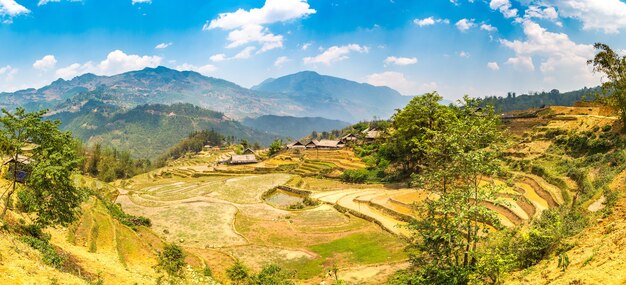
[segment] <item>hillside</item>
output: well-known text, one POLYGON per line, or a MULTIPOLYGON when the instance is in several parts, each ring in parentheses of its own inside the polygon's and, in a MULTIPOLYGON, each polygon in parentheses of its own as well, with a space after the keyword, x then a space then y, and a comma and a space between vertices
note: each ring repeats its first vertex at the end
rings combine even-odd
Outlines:
POLYGON ((388 87, 379 87, 364 83, 360 83, 335 77, 322 75, 311 71, 305 71, 273 79, 269 79, 256 86, 252 87, 253 90, 263 91, 271 94, 278 93, 284 98, 297 103, 306 108, 304 113, 308 116, 317 116, 338 119, 345 121, 354 122, 361 120, 371 120, 374 116, 386 118, 392 115, 396 108, 402 107, 411 99, 388 87))
POLYGON ((245 118, 242 122, 243 125, 253 128, 257 130, 273 134, 277 134, 286 137, 297 139, 308 135, 313 131, 322 132, 342 129, 350 124, 339 120, 332 120, 319 117, 297 117, 285 116, 265 115, 255 118, 245 118))
POLYGON ((226 117, 221 113, 201 108, 190 104, 159 105, 143 105, 130 109, 126 109, 96 100, 91 100, 70 106, 49 116, 48 119, 62 121, 61 128, 72 132, 75 137, 85 142, 92 143, 97 142, 113 146, 119 149, 129 150, 133 156, 144 158, 154 158, 194 131, 207 130, 212 129, 226 136, 233 136, 237 139, 245 139, 252 143, 257 142, 263 145, 268 145, 276 136, 254 130, 226 117))
POLYGON ((483 99, 483 105, 492 104, 498 112, 506 112, 526 110, 532 108, 539 108, 543 106, 574 106, 575 103, 584 100, 593 100, 595 95, 599 91, 599 88, 586 88, 563 93, 558 90, 554 89, 549 92, 545 92, 530 94, 517 95, 514 93, 510 93, 505 97, 488 96, 483 99))
POLYGON ((19 105, 31 110, 46 108, 54 110, 61 109, 90 100, 99 100, 112 105, 128 108, 146 104, 161 104, 188 103, 223 113, 232 118, 238 119, 271 114, 293 116, 318 116, 352 122, 365 119, 370 119, 375 116, 387 118, 394 110, 408 102, 408 98, 387 87, 378 87, 310 72, 303 72, 268 81, 252 89, 247 89, 229 81, 205 76, 193 71, 179 71, 160 66, 109 76, 100 76, 88 73, 76 77, 70 80, 59 79, 40 89, 27 89, 9 93, 0 91, 0 108, 13 109, 19 105))

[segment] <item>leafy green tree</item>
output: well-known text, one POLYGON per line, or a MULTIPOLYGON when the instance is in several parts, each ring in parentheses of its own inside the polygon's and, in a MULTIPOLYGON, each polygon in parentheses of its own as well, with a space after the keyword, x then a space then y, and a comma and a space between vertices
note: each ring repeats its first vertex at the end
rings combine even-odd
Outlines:
POLYGON ((226 270, 226 273, 228 277, 232 282, 233 280, 233 284, 246 284, 247 281, 249 281, 250 277, 249 269, 240 261, 236 260, 235 264, 226 270))
POLYGON ((396 113, 392 119, 392 131, 383 148, 386 149, 382 153, 386 159, 396 164, 399 164, 402 174, 419 173, 426 157, 426 151, 424 143, 428 141, 433 134, 433 130, 438 130, 444 124, 449 111, 447 107, 438 103, 443 98, 435 92, 415 97, 408 103, 406 107, 396 113))
MULTIPOLYGON (((420 219, 410 223, 409 228, 414 232, 414 242, 408 247, 411 253, 410 260, 419 270, 420 283, 429 284, 466 284, 477 260, 476 254, 478 245, 487 235, 489 230, 487 225, 499 226, 499 220, 496 214, 485 206, 485 203, 499 203, 496 194, 498 189, 493 185, 482 185, 483 178, 495 175, 498 170, 498 147, 502 135, 498 129, 499 119, 491 107, 480 108, 477 100, 465 97, 460 107, 455 106, 439 107, 432 104, 437 97, 430 95, 430 100, 422 102, 418 100, 408 108, 430 114, 413 117, 418 123, 419 129, 407 129, 406 132, 412 131, 417 138, 411 139, 411 153, 420 153, 420 171, 413 175, 419 186, 435 194, 418 209, 420 219)), ((405 116, 401 120, 409 120, 405 116)))
POLYGON ((271 156, 272 156, 280 151, 283 147, 283 145, 282 140, 278 139, 277 139, 272 142, 273 143, 269 146, 269 150, 268 155, 271 156))
POLYGON ((80 192, 73 184, 71 176, 78 166, 79 160, 75 152, 76 144, 69 132, 61 132, 58 128, 61 122, 43 120, 46 110, 29 113, 23 108, 17 108, 14 113, 2 109, 3 115, 0 119, 0 135, 3 147, 0 151, 5 155, 15 159, 13 163, 11 178, 11 186, 3 194, 5 201, 2 213, 3 218, 12 201, 12 196, 18 188, 18 180, 25 180, 20 190, 24 199, 20 202, 27 203, 24 208, 36 213, 36 222, 41 225, 59 224, 64 225, 70 223, 76 218, 78 207, 82 198, 80 192), (28 145, 34 148, 30 155, 29 172, 25 179, 19 178, 17 170, 19 163, 20 157, 25 154, 24 149, 28 145))
POLYGON ((186 264, 184 260, 185 258, 185 254, 180 246, 172 243, 173 244, 166 244, 161 252, 158 253, 158 261, 157 268, 164 271, 171 277, 177 277, 181 276, 183 268, 186 264))
POLYGON ((592 60, 588 60, 587 63, 593 65, 593 71, 605 74, 608 80, 602 84, 602 88, 606 95, 609 95, 604 98, 607 103, 619 110, 623 129, 626 129, 626 56, 621 56, 612 50, 607 44, 597 43, 593 46, 599 51, 592 60))

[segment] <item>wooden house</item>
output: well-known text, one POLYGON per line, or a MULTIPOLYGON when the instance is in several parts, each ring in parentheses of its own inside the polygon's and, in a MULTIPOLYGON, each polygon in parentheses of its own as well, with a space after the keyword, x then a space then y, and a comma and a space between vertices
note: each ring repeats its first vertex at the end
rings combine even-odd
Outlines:
POLYGON ((307 147, 299 141, 295 141, 287 145, 287 148, 290 149, 303 149, 307 147))
POLYGON ((257 160, 255 155, 253 154, 246 154, 242 155, 232 155, 229 161, 227 162, 230 164, 250 164, 257 163, 257 160))
POLYGON ((325 140, 320 140, 317 144, 317 148, 320 149, 336 149, 340 148, 339 143, 341 141, 331 140, 327 140, 323 139, 325 140))
POLYGON ((305 146, 307 149, 313 148, 317 148, 317 146, 319 142, 320 141, 314 140, 312 140, 305 144, 305 146))

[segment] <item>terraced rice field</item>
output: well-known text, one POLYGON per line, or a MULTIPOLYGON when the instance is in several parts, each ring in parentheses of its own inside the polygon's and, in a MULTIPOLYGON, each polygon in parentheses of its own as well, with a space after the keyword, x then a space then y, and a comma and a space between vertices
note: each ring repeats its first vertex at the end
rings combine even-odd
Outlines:
POLYGON ((181 165, 160 170, 153 173, 136 177, 120 184, 120 194, 117 200, 127 213, 149 217, 153 224, 153 230, 169 242, 176 242, 194 251, 213 250, 202 254, 228 256, 240 259, 256 270, 269 263, 277 263, 300 272, 302 278, 322 281, 324 268, 333 260, 342 266, 365 265, 372 263, 352 256, 357 253, 350 250, 338 256, 333 255, 323 256, 313 250, 323 248, 332 242, 358 233, 382 237, 384 244, 377 245, 391 248, 392 262, 402 261, 405 257, 403 252, 404 242, 397 237, 384 231, 378 226, 349 214, 343 214, 329 204, 298 211, 286 211, 279 206, 273 207, 262 199, 262 195, 274 187, 301 179, 297 176, 282 173, 251 175, 223 174, 193 169, 194 165, 181 165), (350 257, 355 262, 349 262, 342 257, 350 257))

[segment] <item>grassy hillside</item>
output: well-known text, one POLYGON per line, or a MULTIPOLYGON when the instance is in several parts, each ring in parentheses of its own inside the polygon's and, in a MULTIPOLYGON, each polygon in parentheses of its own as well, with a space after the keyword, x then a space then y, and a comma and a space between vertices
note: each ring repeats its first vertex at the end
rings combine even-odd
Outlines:
POLYGON ((65 111, 54 113, 47 118, 54 120, 59 119, 62 123, 61 128, 72 132, 74 136, 87 143, 93 143, 98 142, 106 145, 110 145, 122 150, 129 150, 133 156, 143 158, 154 158, 187 136, 194 131, 207 130, 213 130, 225 136, 240 139, 245 139, 252 143, 257 142, 263 145, 268 145, 276 136, 254 130, 226 117, 221 113, 205 109, 189 104, 159 105, 143 105, 127 110, 99 101, 88 101, 69 107, 65 111))

